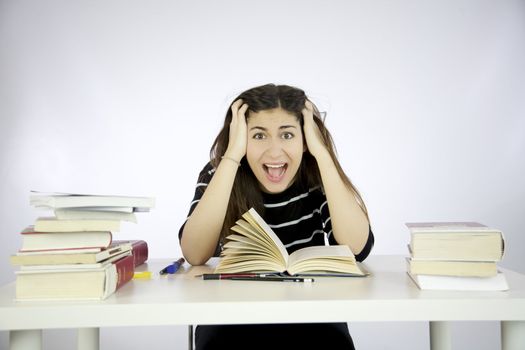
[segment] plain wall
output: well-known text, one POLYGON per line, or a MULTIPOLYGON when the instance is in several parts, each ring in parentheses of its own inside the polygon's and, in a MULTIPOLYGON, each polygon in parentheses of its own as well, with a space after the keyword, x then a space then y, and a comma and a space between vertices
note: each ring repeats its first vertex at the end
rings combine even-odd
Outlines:
MULTIPOLYGON (((29 190, 154 196, 158 200, 155 210, 139 216, 139 224, 126 224, 116 238, 140 238, 148 241, 151 258, 175 258, 180 256, 177 233, 186 216, 198 173, 208 159, 209 149, 231 100, 245 89, 270 82, 301 86, 326 115, 343 167, 362 193, 368 207, 377 242, 372 254, 407 254, 408 237, 405 221, 474 220, 499 228, 505 233, 507 253, 501 265, 525 273, 524 240, 525 160, 525 2, 521 0, 373 1, 74 1, 0 0, 0 284, 15 279, 7 257, 20 247, 19 232, 40 214, 28 204, 29 190)), ((349 325, 357 345, 362 349, 419 349, 429 344, 426 323, 403 324, 363 323, 349 325)), ((154 349, 185 349, 185 327, 152 327, 128 334, 124 329, 102 329, 101 349, 141 349, 151 344, 154 349)), ((497 323, 455 324, 454 348, 492 349, 499 344, 497 323)), ((46 349, 71 349, 74 332, 57 330, 45 333, 46 349)), ((0 349, 7 346, 7 332, 0 332, 0 349)))

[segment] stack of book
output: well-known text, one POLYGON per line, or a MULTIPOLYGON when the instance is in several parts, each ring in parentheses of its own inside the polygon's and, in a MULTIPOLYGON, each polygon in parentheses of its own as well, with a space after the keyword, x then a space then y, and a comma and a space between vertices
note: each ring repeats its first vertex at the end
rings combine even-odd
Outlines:
POLYGON ((504 249, 504 239, 501 231, 475 222, 427 222, 425 223, 406 223, 411 235, 409 247, 410 256, 407 260, 409 275, 420 289, 447 290, 507 290, 508 286, 504 274, 498 271, 497 264, 503 257, 504 249))
POLYGON ((148 212, 154 205, 154 198, 145 197, 111 196, 48 193, 31 192, 30 204, 37 208, 55 212, 54 216, 40 217, 35 220, 34 225, 29 226, 21 232, 22 246, 16 254, 11 256, 11 264, 20 267, 16 273, 16 300, 25 300, 105 299, 133 277, 135 267, 145 262, 148 256, 148 246, 144 240, 113 240, 113 233, 120 230, 121 221, 136 222, 135 212, 148 212))

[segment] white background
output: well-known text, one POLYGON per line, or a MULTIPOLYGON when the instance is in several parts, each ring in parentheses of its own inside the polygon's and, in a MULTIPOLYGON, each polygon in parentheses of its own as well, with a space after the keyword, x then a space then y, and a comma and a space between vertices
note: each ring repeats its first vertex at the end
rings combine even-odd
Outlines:
MULTIPOLYGON (((41 214, 28 205, 29 190, 156 196, 158 206, 150 213, 140 214, 138 225, 126 224, 116 238, 140 238, 148 241, 151 258, 179 258, 177 233, 187 214, 197 174, 207 160, 209 149, 232 98, 247 88, 271 82, 301 86, 322 111, 328 111, 327 125, 333 134, 342 165, 362 193, 369 209, 376 240, 373 254, 406 254, 408 239, 405 221, 474 220, 499 228, 506 234, 507 252, 501 265, 525 273, 524 245, 525 155, 525 6, 524 0, 374 1, 13 1, 0 0, 0 281, 3 285, 15 278, 7 257, 20 247, 19 232, 41 214)), ((418 349, 427 346, 428 336, 425 323, 396 324, 366 323, 349 325, 357 347, 361 349, 418 349)), ((144 329, 102 329, 101 349, 185 349, 185 327, 161 327, 144 329)), ((453 329, 454 348, 494 349, 499 346, 497 323, 462 324, 458 322, 453 329)), ((74 331, 45 331, 46 349, 69 349, 75 344, 74 331)), ((7 346, 7 332, 0 332, 0 349, 7 346)))

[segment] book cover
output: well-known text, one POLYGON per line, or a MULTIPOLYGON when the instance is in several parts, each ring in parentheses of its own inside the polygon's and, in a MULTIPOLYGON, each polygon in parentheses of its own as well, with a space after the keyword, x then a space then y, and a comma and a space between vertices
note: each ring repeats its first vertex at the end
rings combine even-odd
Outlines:
POLYGON ((509 289, 509 287, 504 274, 500 272, 493 276, 489 277, 469 277, 447 276, 423 275, 417 275, 407 272, 410 277, 420 290, 438 290, 461 291, 505 291, 509 289))
POLYGON ((343 245, 335 246, 315 246, 299 249, 291 254, 287 253, 286 249, 278 237, 258 213, 252 208, 240 218, 232 229, 235 233, 228 236, 228 241, 225 245, 218 265, 215 269, 216 273, 265 272, 285 272, 291 275, 310 274, 321 275, 334 274, 362 276, 366 274, 358 265, 353 254, 348 246, 343 245))

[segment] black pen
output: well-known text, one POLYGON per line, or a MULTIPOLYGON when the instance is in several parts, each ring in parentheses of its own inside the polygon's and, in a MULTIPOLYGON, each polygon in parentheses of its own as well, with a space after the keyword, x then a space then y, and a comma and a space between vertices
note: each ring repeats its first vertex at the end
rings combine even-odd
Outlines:
POLYGON ((314 280, 313 278, 309 278, 289 277, 264 277, 260 276, 262 277, 235 277, 225 278, 228 280, 254 281, 269 281, 288 282, 313 282, 314 280))
POLYGON ((185 260, 184 258, 181 258, 176 261, 162 269, 162 270, 158 273, 162 275, 167 274, 173 274, 177 272, 180 267, 184 264, 185 260))
POLYGON ((262 273, 258 274, 254 273, 239 273, 237 274, 204 274, 196 277, 201 277, 205 280, 233 280, 256 281, 269 281, 292 282, 312 282, 315 280, 312 278, 307 278, 288 276, 280 276, 274 273, 262 273))
POLYGON ((279 278, 279 275, 275 273, 206 273, 201 275, 197 275, 194 277, 202 277, 202 279, 207 280, 213 280, 230 279, 240 277, 248 278, 257 277, 269 277, 278 276, 279 278))

